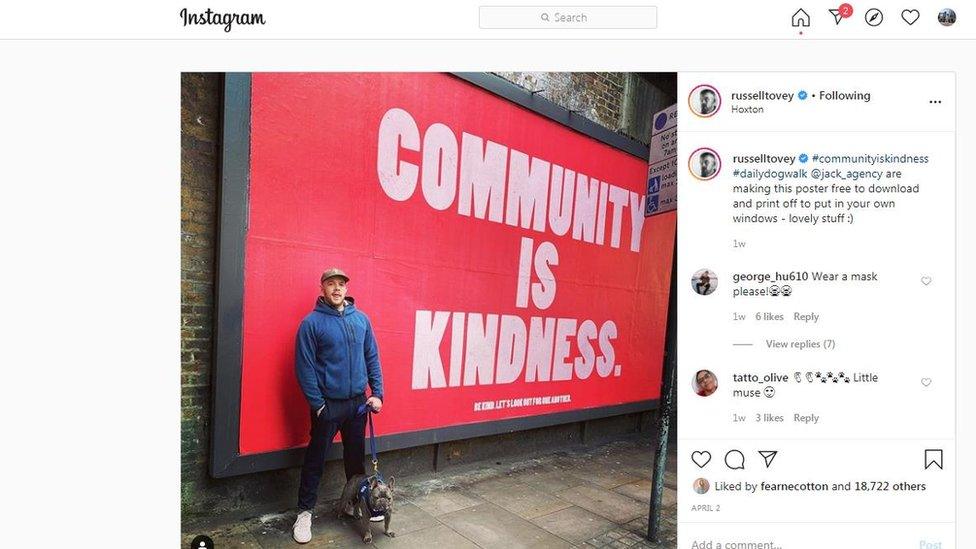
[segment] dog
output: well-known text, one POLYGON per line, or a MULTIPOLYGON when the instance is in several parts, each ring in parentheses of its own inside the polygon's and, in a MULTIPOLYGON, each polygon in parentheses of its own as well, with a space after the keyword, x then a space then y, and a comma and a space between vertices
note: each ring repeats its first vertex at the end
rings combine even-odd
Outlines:
POLYGON ((345 485, 342 494, 336 505, 336 513, 339 518, 351 515, 358 518, 361 535, 364 543, 372 543, 372 537, 370 522, 370 517, 375 515, 384 517, 384 534, 389 537, 395 537, 395 533, 389 530, 393 508, 393 490, 395 483, 395 477, 391 476, 388 482, 383 482, 379 476, 354 475, 345 485))

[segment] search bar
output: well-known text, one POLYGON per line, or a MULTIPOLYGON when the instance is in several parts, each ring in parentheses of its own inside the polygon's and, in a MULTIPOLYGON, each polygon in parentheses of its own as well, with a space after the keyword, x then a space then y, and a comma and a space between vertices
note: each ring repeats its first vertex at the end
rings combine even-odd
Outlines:
POLYGON ((480 28, 487 29, 657 29, 657 6, 480 6, 479 18, 480 28))

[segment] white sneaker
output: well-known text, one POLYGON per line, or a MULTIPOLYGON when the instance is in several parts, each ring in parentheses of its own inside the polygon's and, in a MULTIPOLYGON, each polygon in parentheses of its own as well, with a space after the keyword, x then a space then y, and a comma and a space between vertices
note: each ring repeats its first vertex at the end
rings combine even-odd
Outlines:
POLYGON ((295 523, 293 527, 293 537, 296 542, 301 543, 308 543, 311 539, 311 523, 312 515, 310 511, 301 511, 298 515, 295 523))
POLYGON ((372 522, 381 522, 385 521, 385 516, 383 515, 380 515, 376 516, 371 516, 369 520, 372 522))

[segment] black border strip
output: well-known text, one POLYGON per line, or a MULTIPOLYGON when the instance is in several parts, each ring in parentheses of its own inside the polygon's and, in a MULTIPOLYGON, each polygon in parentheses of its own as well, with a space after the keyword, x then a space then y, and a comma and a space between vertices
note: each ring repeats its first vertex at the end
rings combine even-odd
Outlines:
MULTIPOLYGON (((242 351, 243 334, 244 250, 248 218, 248 200, 250 165, 251 73, 227 73, 224 80, 221 177, 220 187, 215 316, 214 369, 212 393, 212 420, 210 474, 219 478, 301 465, 305 447, 298 447, 266 453, 241 455, 239 449, 242 351)), ((658 399, 626 404, 456 426, 377 437, 378 451, 387 451, 443 442, 512 432, 652 410, 658 407, 658 399)), ((610 131, 586 119, 490 74, 457 73, 458 77, 595 139, 643 159, 648 158, 648 147, 610 131)), ((341 444, 334 444, 327 459, 339 459, 342 454, 341 444)))
POLYGON ((212 421, 210 470, 213 477, 223 477, 232 475, 227 471, 240 461, 239 449, 244 271, 244 246, 247 227, 250 162, 250 130, 251 74, 227 73, 224 79, 224 95, 222 137, 222 150, 217 259, 214 347, 214 367, 211 417, 212 421))
MULTIPOLYGON (((377 437, 377 451, 382 452, 470 438, 494 435, 626 414, 635 413, 657 409, 659 400, 651 400, 606 407, 579 410, 536 416, 530 416, 484 423, 469 424, 377 437)), ((218 478, 275 469, 300 466, 304 455, 304 446, 272 452, 247 455, 237 455, 221 469, 218 478)), ((327 457, 328 460, 340 459, 342 455, 342 443, 334 443, 327 457)))
POLYGON ((613 132, 581 115, 566 109, 541 96, 533 93, 492 73, 478 73, 458 72, 451 74, 468 82, 594 139, 637 157, 646 162, 649 158, 649 147, 625 135, 613 132))

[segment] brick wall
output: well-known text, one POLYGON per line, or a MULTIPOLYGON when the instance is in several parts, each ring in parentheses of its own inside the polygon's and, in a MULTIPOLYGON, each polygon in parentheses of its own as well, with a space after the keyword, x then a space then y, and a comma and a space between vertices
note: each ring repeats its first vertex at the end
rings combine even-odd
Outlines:
POLYGON ((543 97, 571 111, 578 113, 595 122, 614 131, 620 130, 620 125, 624 77, 624 73, 560 73, 538 72, 500 72, 495 74, 528 90, 536 92, 543 97))
POLYGON ((209 414, 209 382, 213 317, 213 297, 216 197, 219 168, 218 148, 220 111, 220 77, 213 75, 184 75, 182 84, 181 139, 181 273, 182 431, 182 462, 184 474, 204 462, 206 451, 206 436, 209 414))
MULTIPOLYGON (((181 259, 182 329, 181 497, 184 526, 249 517, 256 514, 286 510, 295 502, 298 478, 298 469, 265 472, 223 479, 209 477, 211 376, 216 232, 219 178, 222 75, 212 74, 183 74, 181 85, 181 259)), ((433 463, 449 466, 517 450, 527 451, 594 440, 649 427, 649 414, 640 414, 531 431, 517 436, 503 435, 384 453, 384 462, 403 475, 430 470, 433 463), (518 438, 518 445, 508 443, 518 438)), ((626 75, 619 73, 503 73, 507 79, 532 90, 545 84, 547 97, 574 110, 582 109, 587 117, 617 132, 626 108, 624 93, 626 75)), ((339 462, 328 463, 323 486, 323 497, 334 497, 341 490, 339 462)))
POLYGON ((499 72, 494 74, 539 95, 604 127, 646 144, 650 138, 650 119, 653 114, 675 102, 676 77, 672 74, 616 73, 583 72, 577 73, 522 72, 499 72))
POLYGON ((213 322, 213 286, 215 267, 216 200, 219 165, 220 77, 216 75, 197 75, 187 74, 182 76, 181 97, 181 351, 182 358, 181 379, 182 388, 181 417, 182 502, 185 511, 191 504, 200 480, 200 473, 206 471, 206 458, 208 451, 211 345, 213 322))

